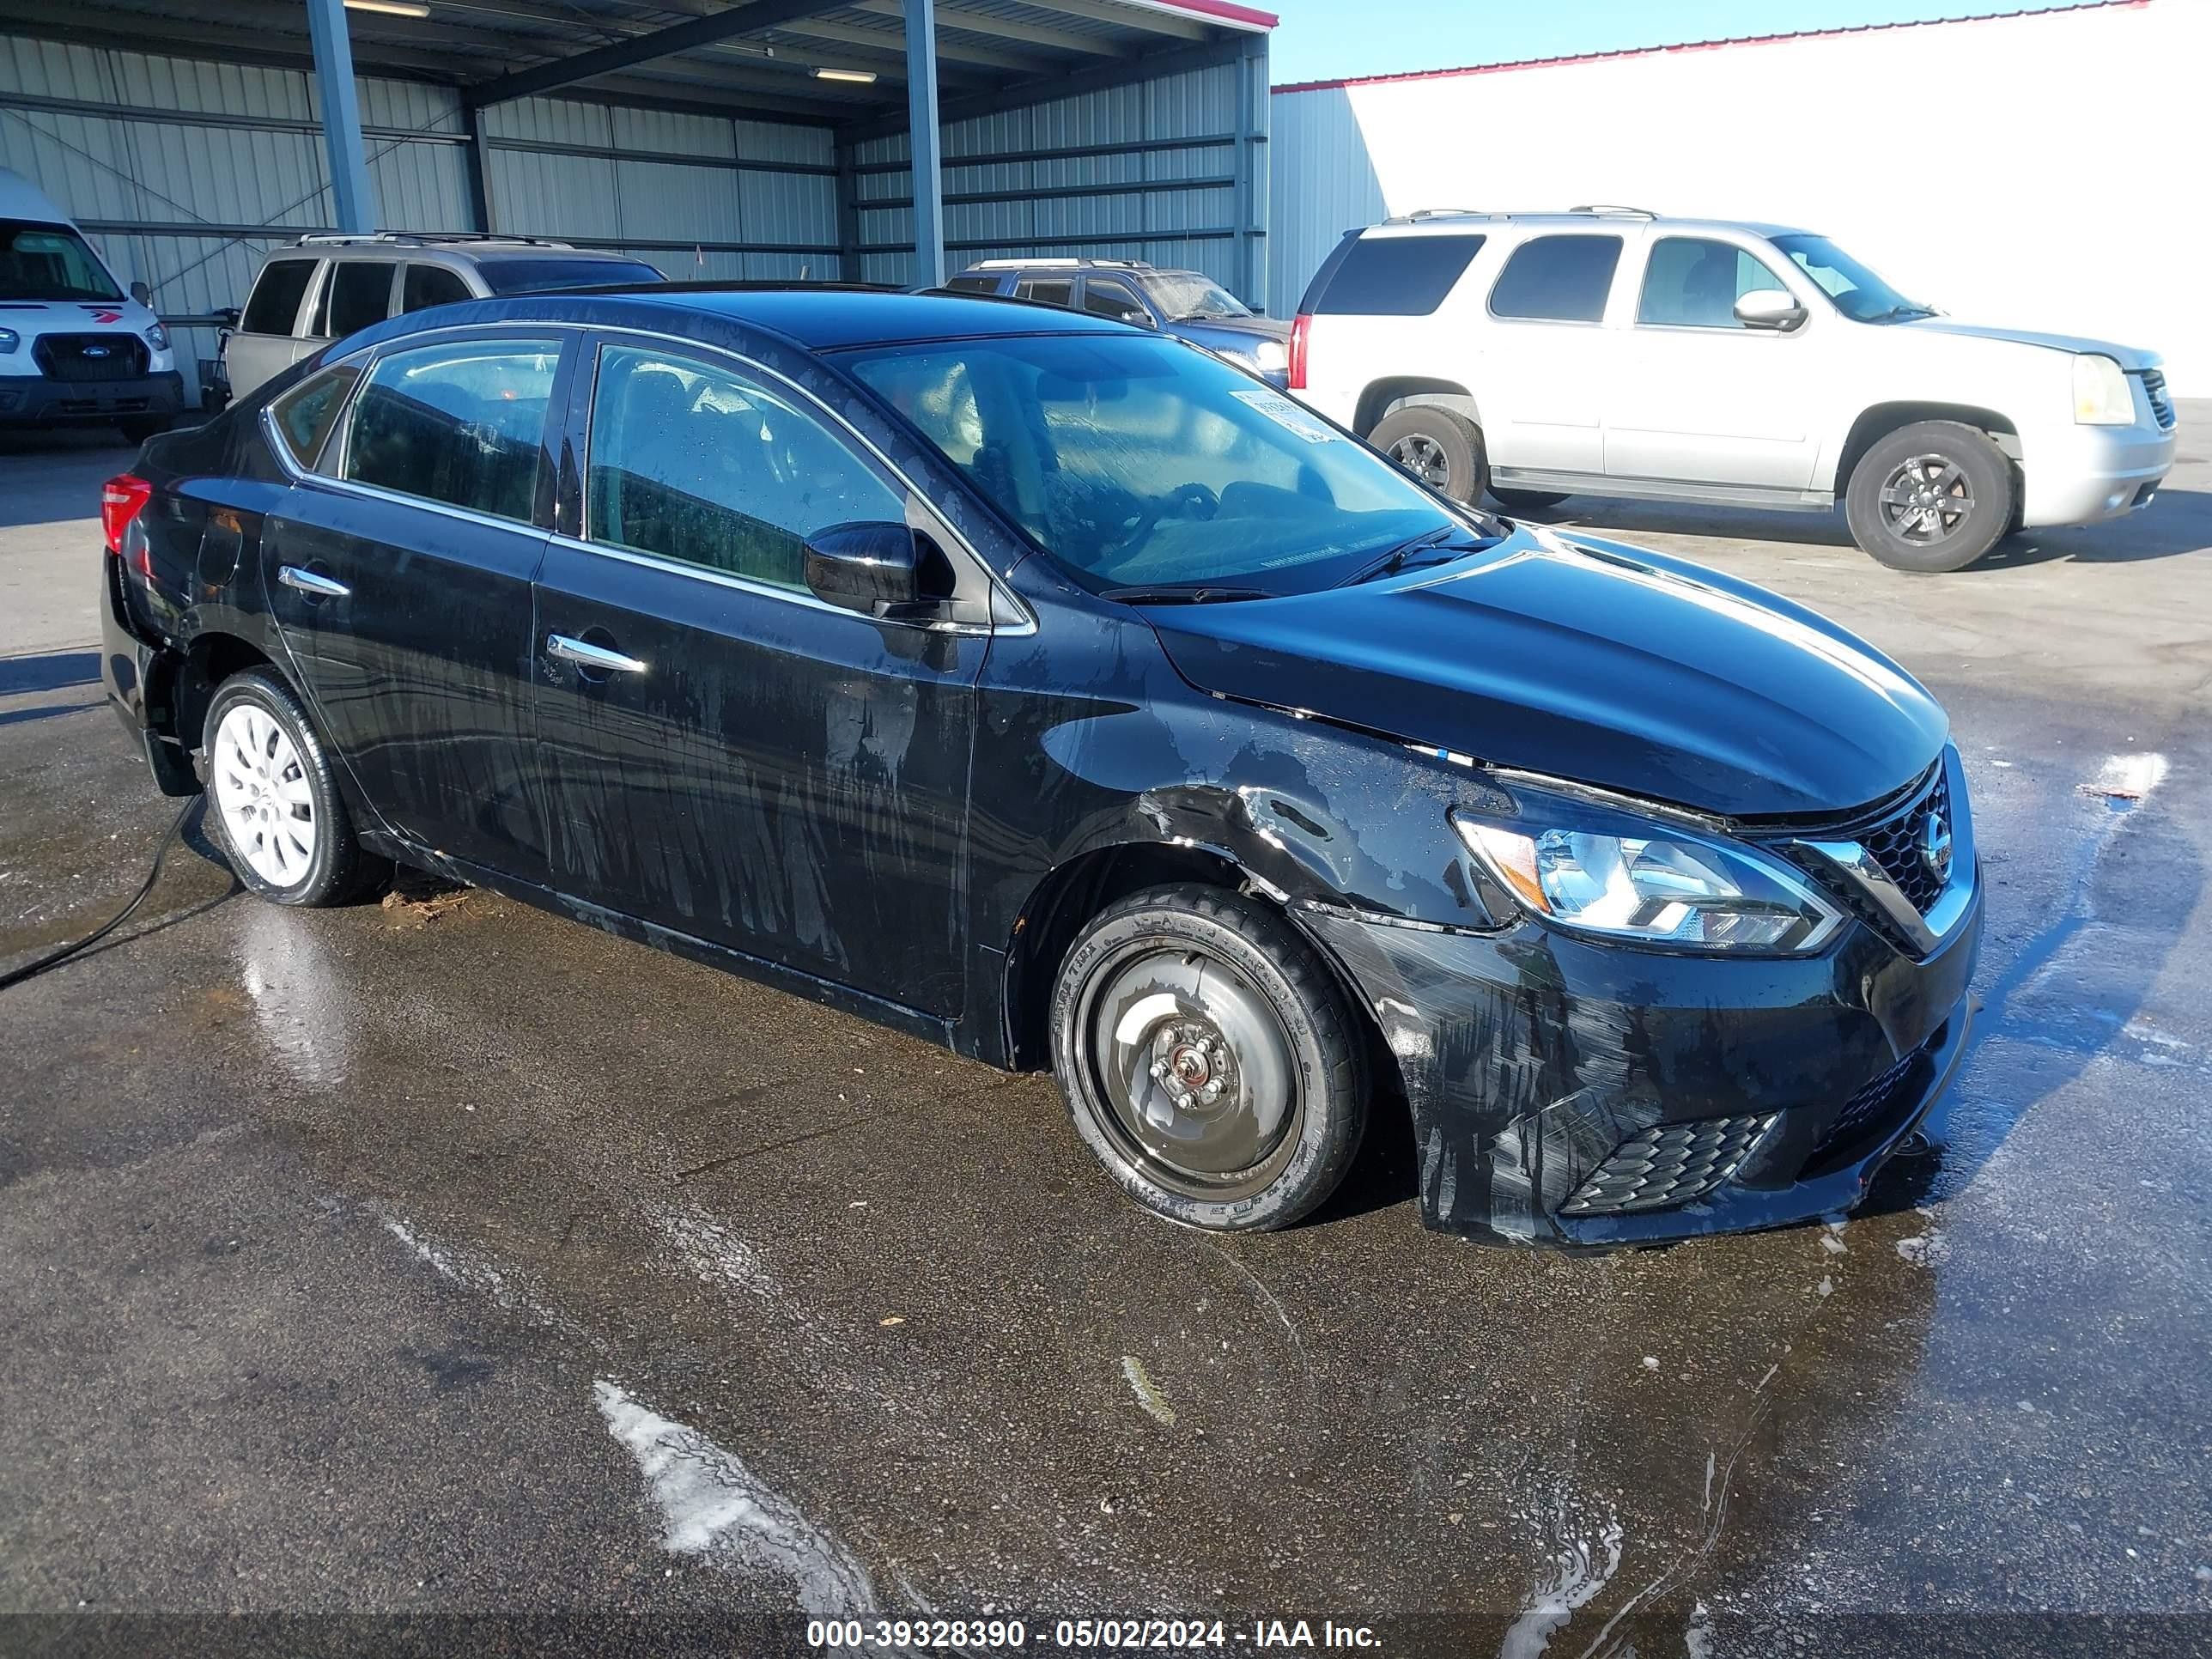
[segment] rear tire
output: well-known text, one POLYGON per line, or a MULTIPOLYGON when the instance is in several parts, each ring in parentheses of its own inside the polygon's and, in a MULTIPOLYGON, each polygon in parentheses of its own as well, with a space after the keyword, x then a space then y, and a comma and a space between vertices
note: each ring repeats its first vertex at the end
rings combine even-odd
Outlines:
POLYGON ((123 419, 117 422, 118 428, 126 442, 140 446, 151 438, 172 429, 172 419, 167 416, 141 416, 123 419))
POLYGON ((1470 420, 1439 404, 1413 404, 1389 414, 1367 434, 1367 441, 1419 481, 1463 504, 1476 505, 1487 484, 1488 471, 1481 432, 1470 420))
POLYGON ((1526 513, 1553 507, 1570 498, 1565 494, 1499 488, 1493 483, 1488 487, 1490 495, 1510 513, 1526 513))
POLYGON ((1279 1229, 1304 1218, 1331 1194, 1352 1164, 1364 1131, 1370 1093, 1364 1035, 1336 981, 1286 919, 1254 901, 1218 888, 1188 884, 1147 890, 1115 903, 1091 921, 1071 945, 1056 979, 1050 1014, 1054 1066, 1077 1130, 1109 1174, 1139 1204, 1178 1224, 1213 1231, 1279 1229))
POLYGON ((239 881, 255 894, 276 904, 319 908, 347 902, 389 881, 392 866, 361 848, 323 747, 292 690, 270 672, 248 669, 222 682, 210 699, 204 727, 210 809, 204 816, 239 881))
POLYGON ((1929 421, 1908 425, 1879 441, 1859 459, 1844 491, 1846 520, 1854 539, 1862 549, 1890 568, 1912 574, 1940 574, 1964 568, 1986 554, 2011 529, 2019 510, 2018 489, 2008 458, 1985 433, 1959 422, 1929 421))

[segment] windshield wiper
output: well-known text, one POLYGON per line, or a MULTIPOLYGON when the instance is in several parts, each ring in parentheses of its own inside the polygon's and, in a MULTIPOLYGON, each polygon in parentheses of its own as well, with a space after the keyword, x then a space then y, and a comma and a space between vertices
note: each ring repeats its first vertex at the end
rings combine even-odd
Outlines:
POLYGON ((1267 591, 1251 587, 1194 583, 1119 587, 1104 590, 1101 597, 1127 604, 1146 605, 1246 601, 1274 597, 1267 591))
POLYGON ((1934 308, 1916 303, 1907 302, 1890 307, 1868 319, 1872 324, 1905 320, 1922 317, 1931 317, 1936 314, 1934 308))
POLYGON ((1446 526, 1397 544, 1361 567, 1335 586, 1342 588, 1415 567, 1416 563, 1439 563, 1495 545, 1501 538, 1474 538, 1459 526, 1446 526), (1439 558, 1416 561, 1416 555, 1434 550, 1442 553, 1439 558), (1468 538, 1454 545, 1444 545, 1462 536, 1468 538))

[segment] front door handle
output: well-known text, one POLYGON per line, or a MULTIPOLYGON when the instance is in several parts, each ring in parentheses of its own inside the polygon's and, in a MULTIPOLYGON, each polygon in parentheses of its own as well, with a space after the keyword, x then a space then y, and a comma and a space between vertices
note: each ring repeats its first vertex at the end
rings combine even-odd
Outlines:
POLYGON ((349 586, 335 580, 304 568, 286 565, 280 568, 277 579, 284 585, 316 598, 342 599, 350 597, 349 586))
POLYGON ((548 636, 546 649, 550 655, 602 672, 643 673, 648 666, 644 661, 586 641, 556 633, 548 636))

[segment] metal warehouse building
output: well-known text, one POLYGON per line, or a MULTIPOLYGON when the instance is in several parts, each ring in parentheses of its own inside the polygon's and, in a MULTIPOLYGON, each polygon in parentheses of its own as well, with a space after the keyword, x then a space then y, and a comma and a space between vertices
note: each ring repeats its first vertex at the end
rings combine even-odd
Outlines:
MULTIPOLYGON (((909 283, 985 256, 1037 253, 1135 259, 1200 269, 1256 303, 1267 291, 1267 14, 1222 0, 9 0, 0 10, 0 164, 22 173, 73 215, 124 279, 147 281, 165 318, 195 319, 241 301, 261 253, 303 233, 362 228, 518 234, 637 252, 672 276, 909 283)), ((216 337, 209 323, 178 331, 184 349, 206 362, 216 337)))
POLYGON ((1346 228, 1424 207, 1517 209, 1621 202, 1673 214, 1779 222, 1829 234, 1911 295, 1966 319, 2110 338, 2162 351, 2177 392, 2212 395, 2212 312, 2200 297, 2212 262, 2212 216, 2203 212, 2205 146, 2185 107, 2194 84, 2212 65, 2212 0, 2107 0, 2058 10, 1960 21, 1883 27, 1285 87, 1273 95, 1272 313, 1292 315, 1305 283, 1346 228))

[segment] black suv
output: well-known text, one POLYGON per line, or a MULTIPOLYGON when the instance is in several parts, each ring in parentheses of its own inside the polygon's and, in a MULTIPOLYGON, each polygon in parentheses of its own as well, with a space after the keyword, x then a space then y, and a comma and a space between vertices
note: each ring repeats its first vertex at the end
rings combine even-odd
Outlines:
POLYGON ((1016 297, 1080 310, 1140 327, 1156 329, 1189 340, 1241 362, 1279 388, 1286 386, 1290 325, 1257 314, 1203 273, 1123 261, 1060 258, 983 261, 970 266, 945 286, 953 292, 1016 297))
POLYGON ((1139 1202, 1203 1228, 1278 1227, 1313 1211, 1345 1174, 1377 1103, 1408 1109, 1429 1223, 1521 1242, 1601 1245, 1776 1224, 1844 1208, 1944 1084, 1963 1046, 1981 896, 1965 784, 1942 711, 1904 671, 1816 614, 1665 556, 1488 518, 1426 489, 1349 434, 1200 349, 1079 313, 936 294, 647 291, 483 300, 389 320, 323 351, 205 426, 155 439, 103 495, 106 690, 166 789, 210 792, 209 823, 244 884, 279 904, 326 904, 366 891, 403 860, 746 974, 1000 1066, 1054 1069, 1084 1139, 1139 1202))

